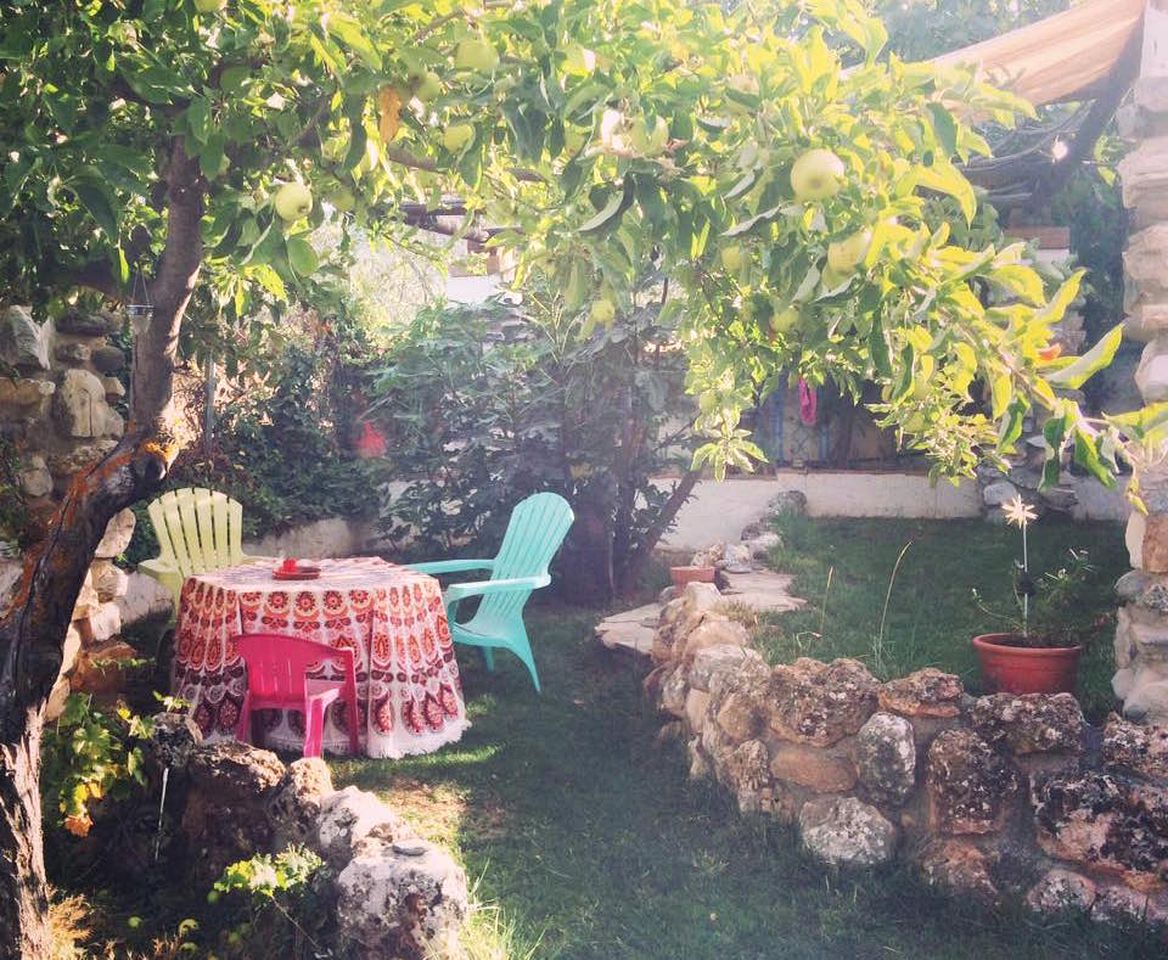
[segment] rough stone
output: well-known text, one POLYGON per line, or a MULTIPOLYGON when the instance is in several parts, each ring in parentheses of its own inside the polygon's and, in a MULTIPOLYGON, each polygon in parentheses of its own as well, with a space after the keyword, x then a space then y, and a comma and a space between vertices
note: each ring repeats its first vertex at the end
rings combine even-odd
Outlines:
POLYGON ((45 723, 51 723, 60 717, 64 712, 68 699, 72 692, 70 680, 64 676, 59 676, 50 693, 45 708, 45 723))
POLYGON ((1119 598, 1138 607, 1154 611, 1160 614, 1168 614, 1168 577, 1149 573, 1143 570, 1131 570, 1118 579, 1115 589, 1119 598))
POLYGON ((827 747, 858 731, 876 709, 878 683, 859 660, 840 658, 828 664, 808 658, 800 658, 792 664, 775 666, 771 681, 773 709, 770 718, 770 727, 782 738, 827 747))
POLYGON ((710 699, 710 694, 691 688, 687 693, 685 701, 684 716, 691 730, 696 733, 700 733, 706 724, 707 710, 710 699))
POLYGON ((684 639, 681 649, 684 656, 690 656, 704 648, 726 645, 746 646, 751 639, 744 625, 722 614, 707 614, 702 620, 684 639))
POLYGON ((186 768, 193 753, 203 742, 201 731, 187 713, 160 713, 153 718, 153 723, 147 747, 148 754, 160 768, 186 768))
MULTIPOLYGON (((1163 278, 1162 269, 1163 263, 1168 253, 1168 223, 1158 223, 1129 235, 1123 257, 1125 273, 1125 309, 1146 303, 1165 302, 1168 298, 1168 279, 1163 278)), ((1168 147, 1168 136, 1160 141, 1162 146, 1168 147)), ((1125 164, 1132 159, 1133 154, 1125 158, 1125 164)))
POLYGON ((66 435, 73 438, 95 438, 108 435, 108 414, 112 412, 106 403, 104 386, 96 375, 86 369, 70 369, 63 372, 62 379, 54 397, 54 413, 59 426, 66 435))
POLYGON ((426 841, 394 842, 375 836, 361 841, 354 857, 341 871, 336 882, 338 893, 336 912, 343 938, 360 946, 362 956, 420 960, 449 954, 469 907, 465 873, 446 852, 426 841))
POLYGON ((87 644, 103 643, 112 639, 120 633, 122 628, 121 612, 116 602, 103 602, 89 612, 86 617, 78 621, 79 627, 87 644))
POLYGON ((878 702, 881 710, 911 717, 949 718, 959 715, 964 688, 959 678, 934 668, 925 668, 884 684, 878 689, 878 702))
POLYGON ((694 780, 701 780, 710 777, 713 771, 709 759, 701 748, 701 741, 699 737, 694 737, 688 741, 687 750, 690 764, 689 769, 689 777, 694 780))
POLYGON ((1000 894, 991 877, 989 859, 985 853, 968 841, 948 840, 938 840, 929 844, 922 853, 920 863, 924 877, 929 883, 959 895, 966 896, 985 904, 996 904, 1000 898, 1000 894))
POLYGON ((283 779, 267 802, 266 814, 273 826, 273 849, 280 850, 291 844, 311 845, 317 838, 317 825, 325 799, 334 793, 330 772, 323 760, 317 757, 307 758, 302 757, 289 765, 283 779))
POLYGON ((760 740, 748 740, 738 745, 725 759, 722 765, 723 779, 736 795, 741 813, 758 812, 761 807, 761 791, 769 784, 768 753, 765 745, 760 740))
POLYGON ((1097 887, 1090 879, 1072 871, 1061 868, 1054 868, 1046 873, 1029 891, 1026 898, 1027 905, 1034 911, 1045 914, 1059 914, 1067 912, 1088 912, 1097 898, 1097 887))
POLYGON ((744 543, 726 545, 721 558, 717 563, 718 567, 730 573, 737 573, 750 572, 753 568, 753 555, 750 547, 744 543))
POLYGON ((52 476, 47 467, 45 459, 39 455, 32 455, 25 459, 19 474, 20 487, 26 496, 34 498, 46 496, 52 492, 53 486, 52 476))
POLYGON ((680 664, 672 664, 667 668, 660 686, 659 705, 660 709, 680 719, 685 718, 685 707, 686 695, 689 689, 686 682, 686 675, 680 664))
MULTIPOLYGON (((92 582, 99 599, 104 602, 113 601, 126 594, 129 581, 128 574, 117 566, 110 560, 95 560, 91 567, 92 582)), ((119 609, 119 623, 121 618, 119 609)))
POLYGON ((857 770, 848 757, 832 755, 822 749, 795 743, 780 743, 775 745, 772 751, 769 768, 771 773, 778 779, 803 786, 820 793, 842 793, 852 789, 857 782, 857 770))
POLYGON ((105 389, 107 400, 111 398, 121 398, 127 395, 126 389, 121 380, 114 376, 106 376, 102 378, 102 383, 105 389))
POLYGON ((190 783, 180 829, 186 841, 188 862, 194 879, 206 885, 218 878, 228 864, 271 849, 272 827, 264 812, 268 797, 284 777, 284 766, 273 753, 233 741, 202 745, 193 749, 186 767, 190 783))
POLYGON ((1137 388, 1146 403, 1154 403, 1168 399, 1168 337, 1158 336, 1145 346, 1134 377, 1137 388))
POLYGON ((47 402, 56 391, 56 383, 51 380, 32 378, 14 378, 0 377, 0 415, 4 419, 33 419, 43 414, 47 402))
POLYGON ((371 793, 351 785, 324 798, 317 824, 316 846, 320 853, 330 864, 339 867, 349 860, 358 841, 376 831, 378 836, 391 841, 409 840, 415 838, 415 833, 403 819, 371 793))
POLYGON ((1140 726, 1124 720, 1112 714, 1108 719, 1104 732, 1102 746, 1102 760, 1109 769, 1132 773, 1150 779, 1168 780, 1168 728, 1156 726, 1140 726))
POLYGON ((772 514, 802 516, 806 514, 807 508, 807 500, 805 494, 797 490, 787 490, 779 493, 768 503, 768 511, 772 514))
POLYGON ((991 745, 1005 744, 1015 755, 1054 752, 1076 752, 1080 750, 1086 725, 1078 701, 1069 693, 1020 695, 1001 693, 977 698, 970 712, 970 718, 975 731, 991 745))
POLYGON ((716 721, 730 740, 737 743, 753 739, 758 736, 764 726, 764 707, 759 698, 750 689, 736 689, 727 693, 721 700, 717 708, 716 721))
POLYGON ((884 712, 877 712, 867 721, 858 733, 856 744, 856 761, 860 781, 867 795, 877 803, 898 807, 907 800, 915 785, 916 751, 914 731, 911 723, 902 717, 884 712))
POLYGON ((148 617, 165 615, 173 611, 173 595, 156 580, 142 573, 134 572, 129 575, 126 594, 115 601, 118 605, 124 626, 128 626, 148 617))
POLYGON ((81 342, 70 342, 68 343, 59 343, 54 352, 55 358, 60 362, 76 366, 84 365, 90 360, 91 349, 88 344, 81 342))
POLYGON ((743 544, 754 558, 766 558, 771 551, 781 546, 782 542, 780 535, 772 531, 765 531, 754 537, 744 540, 743 544))
POLYGON ((1000 480, 986 486, 982 492, 982 499, 986 506, 992 509, 1000 508, 1005 503, 1018 496, 1018 490, 1009 480, 1000 480))
POLYGON ((1106 886, 1100 888, 1091 913, 1093 919, 1119 926, 1135 923, 1158 928, 1168 925, 1168 897, 1163 894, 1154 896, 1147 893, 1120 886, 1106 886))
POLYGON ((8 306, 0 316, 0 359, 10 366, 29 371, 46 371, 50 369, 49 346, 50 332, 47 325, 34 322, 30 309, 23 306, 8 306))
POLYGON ((78 309, 69 309, 55 321, 57 331, 64 334, 91 337, 103 337, 116 332, 122 327, 122 318, 108 311, 86 311, 78 309))
POLYGON ((1128 885, 1145 890, 1163 886, 1168 879, 1168 792, 1114 775, 1092 770, 1044 778, 1034 785, 1032 792, 1039 845, 1049 854, 1062 860, 1085 864, 1096 870, 1120 875, 1128 885))
POLYGON ((690 582, 680 596, 666 604, 661 612, 651 654, 654 660, 659 662, 671 659, 681 654, 680 645, 702 621, 706 614, 721 602, 721 595, 714 584, 690 582))
POLYGON ((91 643, 82 629, 83 647, 77 657, 70 679, 73 691, 89 693, 101 697, 121 693, 125 688, 127 680, 127 662, 136 658, 136 651, 127 644, 117 641, 91 643))
POLYGON ((744 672, 761 672, 769 676, 770 670, 761 655, 754 649, 733 644, 705 647, 696 651, 688 673, 688 683, 692 688, 708 691, 714 686, 717 678, 744 672))
POLYGON ((897 839, 897 829, 877 809, 853 797, 840 798, 819 798, 808 802, 802 807, 799 818, 800 835, 803 843, 810 853, 827 864, 841 866, 871 866, 886 862, 894 856, 897 839))
MULTIPOLYGON (((1150 513, 1144 520, 1144 530, 1141 547, 1141 568, 1153 573, 1168 573, 1168 513, 1150 513)), ((1166 376, 1168 376, 1168 358, 1166 358, 1166 376)), ((1168 398, 1168 388, 1164 394, 1168 398)))
POLYGON ((85 467, 97 462, 104 457, 116 447, 116 441, 109 439, 103 439, 90 444, 86 444, 75 447, 67 453, 53 455, 48 458, 48 466, 54 477, 70 478, 85 467))
POLYGON ((110 345, 101 345, 92 350, 91 359, 94 367, 102 374, 109 375, 116 373, 124 368, 126 364, 125 354, 117 347, 110 345))
POLYGON ((926 764, 926 779, 931 823, 937 832, 952 835, 989 833, 1002 827, 1009 800, 1017 788, 1016 774, 977 734, 967 730, 948 730, 940 733, 929 747, 926 764))
POLYGON ((95 551, 95 557, 99 559, 112 559, 118 557, 127 549, 132 538, 136 522, 136 518, 131 510, 127 508, 115 515, 108 524, 105 532, 95 551))
POLYGON ((82 645, 82 637, 75 624, 71 623, 67 629, 62 652, 62 660, 59 675, 63 677, 67 675, 75 668, 82 645))
POLYGON ((1158 659, 1151 659, 1145 656, 1130 666, 1117 670, 1112 680, 1113 690, 1123 702, 1123 716, 1130 720, 1168 727, 1168 662, 1158 659))
POLYGON ((77 598, 72 615, 74 621, 86 618, 100 606, 100 599, 93 584, 91 572, 87 571, 77 598))

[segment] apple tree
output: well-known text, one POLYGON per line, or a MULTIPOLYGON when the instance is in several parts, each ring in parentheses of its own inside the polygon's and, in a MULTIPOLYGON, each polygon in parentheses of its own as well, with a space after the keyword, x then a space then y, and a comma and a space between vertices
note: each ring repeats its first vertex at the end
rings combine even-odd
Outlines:
POLYGON ((152 312, 135 320, 132 417, 115 451, 76 477, 41 543, 26 555, 24 573, 0 633, 0 957, 49 953, 37 781, 42 710, 59 668, 66 625, 96 544, 112 514, 155 489, 176 452, 168 420, 180 329, 194 293, 228 328, 242 328, 264 307, 344 269, 353 228, 400 238, 455 205, 468 227, 504 227, 492 242, 516 246, 523 270, 538 270, 560 285, 584 335, 627 308, 634 281, 652 268, 670 277, 665 309, 678 316, 707 443, 699 457, 717 470, 748 465, 756 451, 739 424, 740 412, 792 372, 849 386, 873 380, 885 391, 879 412, 951 474, 1012 448, 1032 407, 1050 408, 1047 436, 1053 458, 1068 443, 1084 464, 1107 477, 1125 436, 1145 434, 1157 421, 1154 412, 1123 421, 1091 422, 1056 388, 1076 386, 1114 350, 1116 335, 1082 360, 1055 356, 1050 329, 1074 294, 1076 279, 1049 293, 1019 246, 963 250, 927 209, 945 195, 959 218, 972 217, 978 200, 956 163, 988 148, 969 122, 979 116, 1006 123, 1026 106, 961 74, 883 57, 884 29, 854 0, 781 0, 741 5, 735 13, 687 0, 537 0, 523 4, 453 0, 9 0, 0 7, 0 127, 5 135, 0 193, 0 277, 4 297, 53 309, 88 290, 125 302, 139 269, 148 280, 152 312), (340 241, 324 249, 312 232, 328 219, 340 225, 340 241))

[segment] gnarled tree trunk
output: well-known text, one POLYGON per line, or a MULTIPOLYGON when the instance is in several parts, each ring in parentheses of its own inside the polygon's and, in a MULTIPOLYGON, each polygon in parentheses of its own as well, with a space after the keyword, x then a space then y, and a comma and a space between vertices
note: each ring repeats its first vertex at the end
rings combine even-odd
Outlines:
POLYGON ((115 514, 156 489, 174 455, 165 420, 170 403, 179 327, 194 288, 202 255, 200 235, 204 183, 180 139, 172 145, 166 170, 168 231, 165 249, 152 289, 154 312, 149 322, 135 332, 132 411, 127 431, 115 449, 103 460, 76 475, 49 526, 48 535, 27 554, 21 578, 0 627, 0 960, 40 960, 51 955, 47 888, 44 868, 39 779, 41 730, 46 702, 62 664, 64 639, 80 589, 107 524, 115 514))

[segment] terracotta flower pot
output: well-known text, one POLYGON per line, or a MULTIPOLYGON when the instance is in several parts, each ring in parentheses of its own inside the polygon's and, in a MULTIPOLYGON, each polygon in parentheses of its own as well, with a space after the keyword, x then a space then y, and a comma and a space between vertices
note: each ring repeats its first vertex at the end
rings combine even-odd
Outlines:
POLYGON ((1008 641, 1018 641, 1015 634, 994 633, 974 637, 972 641, 986 686, 991 692, 1028 693, 1074 693, 1082 646, 1042 648, 1034 648, 1015 645, 1008 641))
POLYGON ((715 566, 674 566, 669 569, 673 584, 678 591, 684 589, 685 585, 691 582, 714 582, 716 570, 715 566))

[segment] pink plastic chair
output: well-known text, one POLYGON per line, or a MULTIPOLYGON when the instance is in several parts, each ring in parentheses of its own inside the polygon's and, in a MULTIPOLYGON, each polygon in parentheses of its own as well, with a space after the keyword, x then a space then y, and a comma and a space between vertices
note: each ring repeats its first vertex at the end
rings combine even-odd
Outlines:
POLYGON ((287 635, 258 633, 236 636, 233 642, 247 669, 248 682, 237 729, 237 739, 250 743, 252 711, 259 709, 301 710, 305 719, 304 757, 321 756, 325 710, 337 699, 343 699, 347 707, 350 752, 358 753, 358 722, 357 695, 353 651, 287 635), (310 678, 307 672, 329 661, 341 665, 343 680, 337 681, 310 678))

